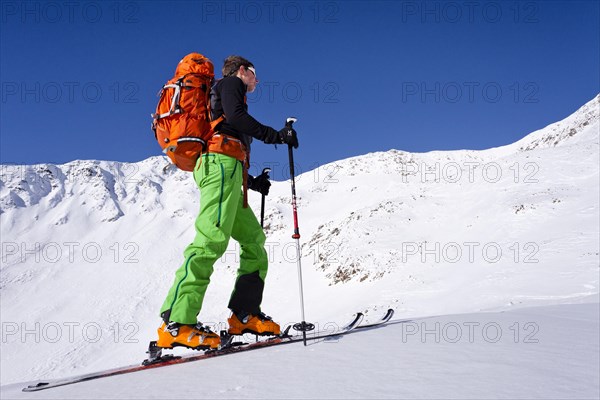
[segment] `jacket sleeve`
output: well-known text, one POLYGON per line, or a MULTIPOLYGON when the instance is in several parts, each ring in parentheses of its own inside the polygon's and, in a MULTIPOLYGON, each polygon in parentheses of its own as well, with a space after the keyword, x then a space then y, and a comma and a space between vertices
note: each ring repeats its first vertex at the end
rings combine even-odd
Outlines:
POLYGON ((242 80, 236 77, 232 77, 232 79, 224 79, 221 88, 221 102, 227 123, 237 131, 267 143, 276 143, 278 140, 278 132, 274 129, 260 123, 250 115, 248 113, 244 98, 246 92, 246 88, 242 80))

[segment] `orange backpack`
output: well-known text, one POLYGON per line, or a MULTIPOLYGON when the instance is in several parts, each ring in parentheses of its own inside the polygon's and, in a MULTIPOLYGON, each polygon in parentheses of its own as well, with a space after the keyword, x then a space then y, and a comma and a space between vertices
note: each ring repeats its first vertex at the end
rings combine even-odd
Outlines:
POLYGON ((174 77, 165 84, 159 94, 160 98, 154 115, 152 127, 156 138, 163 151, 176 166, 185 171, 193 171, 197 160, 206 149, 208 140, 213 136, 215 127, 222 121, 223 117, 211 122, 210 103, 210 93, 214 78, 214 66, 209 59, 198 53, 191 53, 184 57, 177 66, 174 77))

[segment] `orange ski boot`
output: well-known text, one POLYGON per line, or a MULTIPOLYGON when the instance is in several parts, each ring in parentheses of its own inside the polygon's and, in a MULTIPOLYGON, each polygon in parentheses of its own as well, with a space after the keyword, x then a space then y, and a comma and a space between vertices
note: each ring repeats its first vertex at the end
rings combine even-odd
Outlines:
POLYGON ((280 335, 281 332, 279 324, 275 323, 272 319, 261 312, 257 315, 253 315, 245 312, 237 313, 234 312, 228 320, 229 327, 228 332, 231 335, 241 335, 246 333, 250 333, 258 335, 280 335))
POLYGON ((220 344, 220 337, 208 328, 203 326, 199 323, 195 325, 180 324, 172 321, 168 324, 164 323, 158 329, 158 335, 157 346, 163 348, 172 348, 177 346, 181 346, 197 350, 217 349, 220 344))

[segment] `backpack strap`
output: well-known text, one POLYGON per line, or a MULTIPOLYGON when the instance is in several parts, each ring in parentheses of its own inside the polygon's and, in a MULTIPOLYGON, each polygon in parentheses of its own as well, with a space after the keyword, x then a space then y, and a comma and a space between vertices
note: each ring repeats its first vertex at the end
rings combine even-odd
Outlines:
POLYGON ((223 114, 218 118, 210 122, 211 128, 214 132, 216 128, 222 121, 226 120, 225 119, 225 115, 223 114))
POLYGON ((185 77, 184 75, 174 83, 164 85, 161 91, 161 95, 164 90, 171 88, 175 90, 172 99, 170 109, 166 113, 158 114, 153 114, 152 117, 157 120, 176 114, 181 113, 182 110, 179 104, 180 96, 181 92, 182 82, 185 77))

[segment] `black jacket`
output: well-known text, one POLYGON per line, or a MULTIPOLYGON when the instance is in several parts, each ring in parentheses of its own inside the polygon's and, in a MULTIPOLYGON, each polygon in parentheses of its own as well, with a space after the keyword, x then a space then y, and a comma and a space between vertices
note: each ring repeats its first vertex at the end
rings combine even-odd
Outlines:
POLYGON ((216 130, 221 133, 233 136, 239 139, 249 148, 253 137, 266 143, 275 143, 278 136, 278 132, 272 128, 260 123, 247 112, 248 107, 245 101, 247 88, 241 79, 235 76, 230 76, 222 79, 216 82, 211 91, 211 117, 214 120, 225 114, 225 120, 218 125, 216 130))

